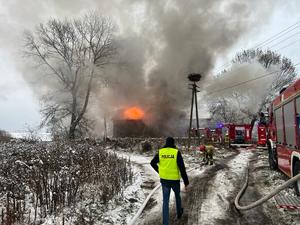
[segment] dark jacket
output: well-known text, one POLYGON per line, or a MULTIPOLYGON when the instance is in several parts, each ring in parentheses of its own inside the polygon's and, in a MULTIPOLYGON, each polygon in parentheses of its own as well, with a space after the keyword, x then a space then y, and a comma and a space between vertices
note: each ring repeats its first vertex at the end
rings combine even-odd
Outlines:
MULTIPOLYGON (((181 176, 184 182, 184 183, 186 187, 189 183, 188 177, 186 171, 185 165, 181 154, 179 150, 178 149, 177 160, 177 164, 180 171, 181 176)), ((158 165, 157 165, 159 162, 159 154, 157 153, 151 161, 151 163, 150 163, 154 170, 158 173, 158 165)), ((164 179, 160 179, 162 183, 167 183, 180 182, 178 181, 168 180, 164 179)), ((169 147, 172 148, 176 148, 176 146, 170 146, 166 144, 163 148, 169 147)))

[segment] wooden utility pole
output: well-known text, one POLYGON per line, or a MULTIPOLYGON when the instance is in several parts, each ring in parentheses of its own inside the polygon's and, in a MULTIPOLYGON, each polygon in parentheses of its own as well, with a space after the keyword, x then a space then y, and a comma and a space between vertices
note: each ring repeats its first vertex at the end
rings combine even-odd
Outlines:
POLYGON ((200 145, 199 125, 198 107, 197 98, 197 92, 199 92, 198 88, 199 88, 196 83, 201 80, 201 76, 202 75, 193 73, 194 74, 189 74, 188 79, 192 82, 190 89, 192 89, 192 98, 191 105, 190 118, 188 134, 188 150, 190 149, 191 135, 192 124, 193 118, 193 107, 195 103, 196 115, 196 119, 197 127, 196 134, 198 138, 199 144, 200 145))

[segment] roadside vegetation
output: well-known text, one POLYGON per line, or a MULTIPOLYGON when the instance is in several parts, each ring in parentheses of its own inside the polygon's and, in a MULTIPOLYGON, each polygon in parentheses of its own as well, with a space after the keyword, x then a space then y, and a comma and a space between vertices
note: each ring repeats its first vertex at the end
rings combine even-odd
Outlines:
MULTIPOLYGON (((104 147, 94 142, 84 141, 68 142, 70 141, 40 142, 11 141, 1 143, 0 148, 0 225, 21 224, 41 224, 48 215, 62 216, 62 225, 67 215, 63 215, 67 208, 69 213, 84 202, 84 208, 88 208, 92 204, 100 204, 104 207, 114 196, 122 196, 124 188, 132 183, 133 174, 130 161, 117 157, 116 154, 105 151, 104 147)), ((77 217, 77 224, 87 224, 89 210, 81 210, 77 217)))

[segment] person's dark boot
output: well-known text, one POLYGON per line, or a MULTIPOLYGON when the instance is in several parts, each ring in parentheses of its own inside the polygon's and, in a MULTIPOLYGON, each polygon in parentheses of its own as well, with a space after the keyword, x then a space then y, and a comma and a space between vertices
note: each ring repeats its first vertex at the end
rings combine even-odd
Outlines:
POLYGON ((181 208, 180 212, 177 216, 178 220, 179 219, 182 217, 183 213, 183 208, 181 208))

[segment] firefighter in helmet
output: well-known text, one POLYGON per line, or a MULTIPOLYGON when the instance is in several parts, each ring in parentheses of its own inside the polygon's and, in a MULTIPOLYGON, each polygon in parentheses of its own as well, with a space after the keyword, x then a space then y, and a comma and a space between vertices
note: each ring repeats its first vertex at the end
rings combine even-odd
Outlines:
POLYGON ((210 164, 211 165, 212 165, 214 160, 213 161, 214 151, 214 146, 210 145, 200 145, 200 151, 203 152, 203 160, 206 165, 210 164))

